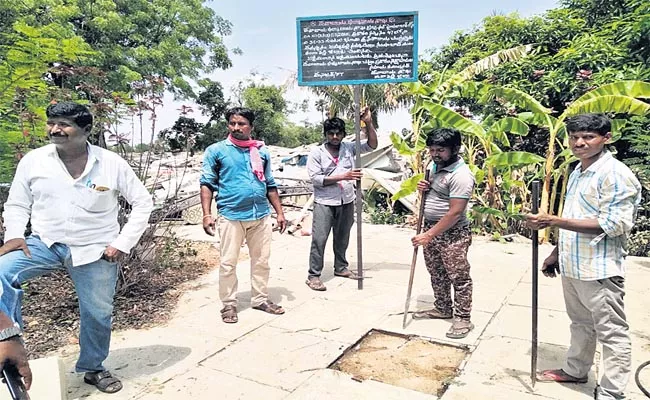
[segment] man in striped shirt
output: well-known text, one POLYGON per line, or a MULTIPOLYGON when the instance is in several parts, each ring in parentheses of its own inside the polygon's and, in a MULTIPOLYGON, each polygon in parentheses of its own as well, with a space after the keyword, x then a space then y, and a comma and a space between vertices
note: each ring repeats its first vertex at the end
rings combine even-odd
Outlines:
POLYGON ((611 138, 611 121, 603 114, 584 114, 567 119, 566 124, 571 152, 581 161, 569 177, 564 209, 561 217, 546 214, 528 215, 527 222, 532 229, 540 229, 553 226, 560 228, 558 245, 543 263, 542 270, 545 276, 554 277, 558 271, 561 275, 566 308, 571 321, 571 343, 563 369, 542 371, 539 381, 586 383, 588 373, 592 365, 597 342, 602 342, 604 371, 598 390, 598 399, 621 399, 630 376, 631 358, 631 346, 624 308, 624 260, 627 237, 633 226, 636 212, 641 200, 641 186, 630 169, 611 155, 604 147, 611 138))

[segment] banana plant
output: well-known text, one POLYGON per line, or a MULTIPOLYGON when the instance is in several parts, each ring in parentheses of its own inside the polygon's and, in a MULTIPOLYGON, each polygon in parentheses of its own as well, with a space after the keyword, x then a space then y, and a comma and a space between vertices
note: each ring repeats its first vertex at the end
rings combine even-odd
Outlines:
MULTIPOLYGON (((497 172, 504 171, 510 173, 513 169, 542 163, 545 159, 529 152, 503 152, 511 146, 506 133, 523 136, 527 135, 529 128, 527 124, 519 118, 507 117, 500 119, 489 116, 479 123, 468 118, 445 106, 424 100, 414 109, 417 123, 427 120, 421 127, 418 141, 412 147, 396 134, 391 135, 394 146, 401 154, 413 157, 423 153, 425 147, 425 134, 432 129, 439 127, 447 127, 456 129, 462 132, 465 138, 465 159, 475 176, 479 190, 475 191, 475 199, 478 213, 486 215, 491 225, 498 229, 502 229, 503 225, 500 221, 505 216, 500 212, 506 207, 500 191, 500 185, 497 179, 497 172)), ((415 191, 418 181, 423 178, 423 173, 418 173, 402 183, 400 190, 391 199, 396 200, 415 191)))
MULTIPOLYGON (((644 115, 650 113, 650 104, 639 99, 650 99, 650 83, 639 81, 619 81, 601 86, 586 93, 568 105, 562 114, 557 117, 552 116, 550 111, 526 93, 510 88, 494 89, 483 101, 494 99, 498 97, 529 112, 519 114, 520 118, 530 124, 545 127, 549 132, 548 144, 544 166, 542 195, 540 207, 541 212, 549 213, 556 212, 561 213, 568 174, 568 165, 575 160, 568 149, 565 120, 569 117, 586 113, 606 113, 644 115), (551 205, 555 203, 559 188, 560 192, 559 210, 551 210, 551 205), (562 150, 556 156, 556 145, 562 150), (561 182, 562 188, 557 187, 561 182)), ((619 139, 624 122, 615 120, 612 127, 614 139, 619 139)), ((543 240, 549 241, 550 230, 546 230, 543 240)))
POLYGON ((534 45, 526 44, 503 50, 477 61, 459 72, 446 77, 446 69, 441 72, 438 79, 427 83, 418 82, 402 84, 416 101, 411 111, 413 118, 412 130, 413 135, 411 140, 393 132, 390 137, 393 144, 400 154, 409 158, 409 162, 414 175, 402 183, 401 188, 392 198, 396 200, 415 192, 418 181, 423 178, 428 155, 425 151, 426 132, 432 128, 444 126, 455 128, 476 137, 485 134, 485 130, 477 123, 457 113, 443 104, 453 89, 470 81, 483 72, 493 69, 505 62, 517 60, 526 56, 534 50, 534 45))

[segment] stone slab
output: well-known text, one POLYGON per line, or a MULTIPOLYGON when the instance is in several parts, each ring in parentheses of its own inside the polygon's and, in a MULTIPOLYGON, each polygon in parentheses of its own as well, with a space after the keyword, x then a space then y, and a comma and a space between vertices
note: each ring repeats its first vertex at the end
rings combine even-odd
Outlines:
POLYGON ((352 380, 352 376, 342 372, 328 369, 329 370, 319 370, 306 382, 299 386, 286 400, 310 400, 317 399, 340 400, 347 400, 354 399, 362 400, 366 399, 371 400, 400 400, 404 399, 415 400, 433 400, 438 397, 427 394, 370 380, 359 382, 352 380))
MULTIPOLYGON (((522 306, 506 305, 500 311, 485 331, 486 337, 500 336, 525 340, 530 340, 532 333, 532 319, 531 308, 522 306)), ((569 329, 570 321, 565 312, 542 309, 538 310, 538 338, 540 342, 562 345, 568 344, 570 339, 569 329)))
POLYGON ((169 381, 149 387, 147 392, 136 398, 140 400, 187 399, 216 399, 225 400, 254 399, 279 400, 287 397, 288 392, 250 380, 244 379, 202 366, 198 366, 193 369, 169 381))
POLYGON ((233 344, 223 351, 205 360, 201 365, 242 378, 253 380, 259 383, 275 387, 283 390, 292 391, 313 375, 315 371, 325 368, 341 354, 347 346, 343 343, 325 339, 299 332, 290 332, 282 329, 271 327, 263 327, 250 335, 243 341, 233 344))

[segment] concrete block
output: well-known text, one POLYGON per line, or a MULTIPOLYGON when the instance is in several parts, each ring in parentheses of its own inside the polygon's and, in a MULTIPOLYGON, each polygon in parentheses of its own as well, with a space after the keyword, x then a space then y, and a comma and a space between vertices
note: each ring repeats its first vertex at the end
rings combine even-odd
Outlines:
MULTIPOLYGON (((494 321, 491 322, 485 332, 486 337, 500 336, 525 340, 530 340, 532 328, 532 319, 531 308, 522 306, 505 305, 498 313, 494 321)), ((540 309, 538 312, 538 337, 540 342, 548 343, 565 346, 569 344, 570 337, 569 330, 570 321, 565 312, 540 309)))
POLYGON ((359 382, 352 380, 352 376, 335 370, 318 370, 311 378, 296 389, 286 400, 310 400, 314 399, 345 400, 353 399, 364 400, 364 399, 373 400, 379 399, 386 400, 400 400, 404 399, 415 400, 433 400, 438 397, 427 394, 370 380, 359 382))
POLYGON ((172 380, 155 385, 149 387, 146 394, 138 397, 139 400, 204 399, 236 400, 253 399, 278 400, 286 398, 289 392, 250 380, 244 379, 205 367, 198 366, 184 374, 176 377, 172 380))
POLYGON ((342 343, 317 337, 300 332, 296 333, 277 328, 263 327, 246 337, 245 341, 233 344, 223 351, 204 361, 201 365, 242 378, 251 380, 281 389, 291 391, 311 377, 315 371, 325 368, 339 356, 347 346, 342 343))

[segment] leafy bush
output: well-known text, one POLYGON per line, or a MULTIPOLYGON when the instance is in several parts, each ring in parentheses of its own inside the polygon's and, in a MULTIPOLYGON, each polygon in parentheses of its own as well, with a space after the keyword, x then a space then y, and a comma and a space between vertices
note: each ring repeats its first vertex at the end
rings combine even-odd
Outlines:
POLYGON ((650 257, 650 218, 643 216, 638 217, 633 231, 628 240, 628 251, 629 255, 634 256, 650 257))
POLYGON ((405 224, 408 212, 399 202, 390 204, 388 195, 379 191, 373 187, 367 191, 364 197, 363 210, 368 216, 370 224, 405 224))

